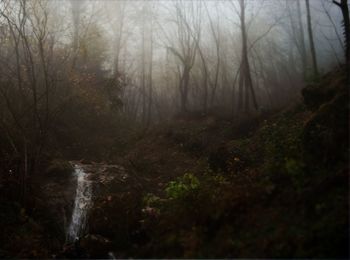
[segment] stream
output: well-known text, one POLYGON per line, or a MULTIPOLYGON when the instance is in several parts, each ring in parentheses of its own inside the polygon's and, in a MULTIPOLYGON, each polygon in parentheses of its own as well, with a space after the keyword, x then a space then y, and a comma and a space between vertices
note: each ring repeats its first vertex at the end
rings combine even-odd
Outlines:
MULTIPOLYGON (((70 223, 66 231, 66 243, 69 244, 74 245, 74 255, 70 255, 73 257, 86 257, 87 255, 82 252, 88 248, 83 249, 81 248, 80 241, 88 233, 87 226, 89 211, 92 207, 93 203, 93 186, 96 181, 100 183, 107 183, 113 180, 115 178, 109 174, 109 169, 117 169, 121 170, 121 168, 115 165, 97 165, 99 164, 91 165, 83 165, 79 163, 72 163, 74 167, 73 175, 76 179, 76 189, 72 214, 70 223), (94 178, 94 173, 97 173, 98 179, 94 178)), ((105 239, 101 239, 101 236, 92 235, 88 235, 92 242, 94 239, 97 244, 102 242, 106 244, 109 241, 105 239)), ((110 259, 117 259, 112 251, 106 251, 106 257, 110 259)), ((125 179, 124 174, 122 179, 125 179)))
POLYGON ((87 223, 87 217, 88 211, 91 207, 92 203, 92 182, 88 179, 88 175, 80 165, 74 163, 74 170, 73 174, 77 179, 76 193, 75 198, 73 211, 71 221, 67 230, 67 242, 74 242, 80 238, 84 233, 85 228, 87 223))

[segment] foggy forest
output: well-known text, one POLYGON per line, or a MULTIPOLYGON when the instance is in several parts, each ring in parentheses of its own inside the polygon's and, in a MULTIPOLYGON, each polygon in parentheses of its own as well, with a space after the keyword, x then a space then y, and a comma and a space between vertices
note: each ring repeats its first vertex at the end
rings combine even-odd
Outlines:
POLYGON ((348 141, 350 69, 350 24, 348 0, 110 0, 0 0, 0 258, 118 259, 127 258, 349 258, 349 146, 348 141))

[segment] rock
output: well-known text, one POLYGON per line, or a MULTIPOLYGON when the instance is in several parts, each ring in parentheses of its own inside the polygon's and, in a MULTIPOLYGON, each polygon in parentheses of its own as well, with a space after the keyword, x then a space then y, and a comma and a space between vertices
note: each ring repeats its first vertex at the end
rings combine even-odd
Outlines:
POLYGON ((142 210, 143 213, 151 217, 158 217, 159 215, 159 213, 157 209, 152 207, 146 206, 148 207, 146 207, 143 209, 142 210))
POLYGON ((87 253, 89 257, 94 258, 106 258, 106 257, 111 249, 111 241, 104 237, 100 235, 96 234, 89 234, 87 235, 81 239, 80 244, 81 248, 87 253))
POLYGON ((90 161, 86 159, 81 159, 80 162, 82 164, 90 164, 90 161))

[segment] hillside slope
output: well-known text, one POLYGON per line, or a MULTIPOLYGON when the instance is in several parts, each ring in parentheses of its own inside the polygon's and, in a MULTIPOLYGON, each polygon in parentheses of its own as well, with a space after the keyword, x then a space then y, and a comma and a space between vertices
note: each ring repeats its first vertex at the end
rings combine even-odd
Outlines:
MULTIPOLYGON (((135 143, 123 160, 124 167, 128 170, 128 179, 123 182, 117 182, 101 190, 91 217, 91 233, 105 236, 112 242, 109 248, 118 257, 241 257, 348 257, 348 93, 344 75, 338 70, 324 76, 320 82, 309 86, 303 90, 304 103, 273 116, 248 123, 244 128, 210 118, 177 121, 163 128, 158 128, 135 143)), ((90 247, 87 253, 93 257, 103 256, 90 247)))

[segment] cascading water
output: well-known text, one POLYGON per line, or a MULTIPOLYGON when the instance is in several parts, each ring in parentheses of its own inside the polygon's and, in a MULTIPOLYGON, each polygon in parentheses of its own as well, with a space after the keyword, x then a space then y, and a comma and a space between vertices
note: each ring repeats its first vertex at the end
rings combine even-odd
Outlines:
POLYGON ((77 178, 77 184, 76 193, 73 212, 71 222, 68 228, 67 233, 67 242, 73 242, 81 236, 86 224, 88 211, 91 206, 92 200, 92 188, 91 181, 86 177, 88 177, 82 168, 78 165, 74 165, 75 171, 74 169, 74 174, 77 178))

